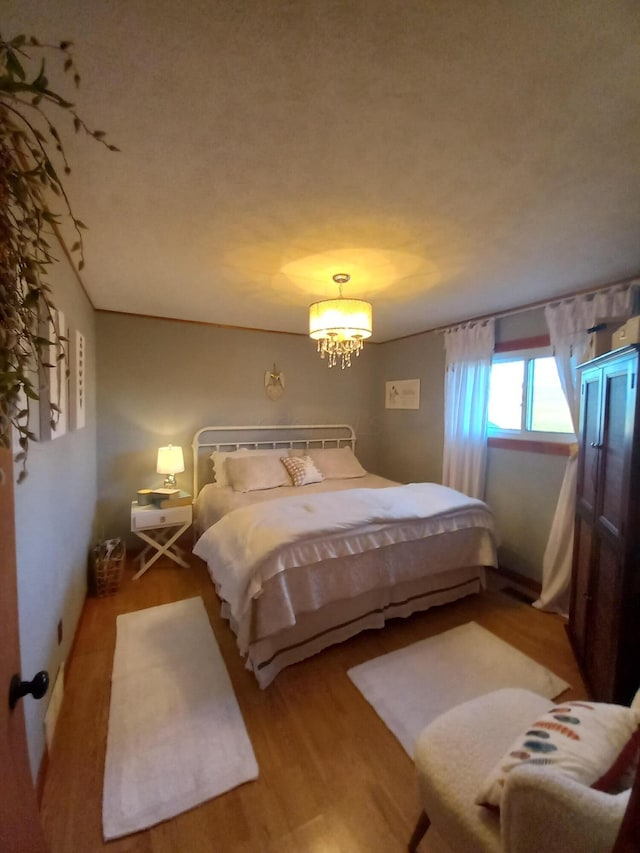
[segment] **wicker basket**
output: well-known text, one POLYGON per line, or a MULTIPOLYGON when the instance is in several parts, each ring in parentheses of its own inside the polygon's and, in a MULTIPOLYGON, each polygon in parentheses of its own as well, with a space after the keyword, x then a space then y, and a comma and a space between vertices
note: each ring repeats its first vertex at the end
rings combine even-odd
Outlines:
POLYGON ((116 593, 120 586, 126 555, 126 545, 121 539, 111 539, 101 542, 92 549, 91 556, 93 590, 96 596, 102 597, 116 593))

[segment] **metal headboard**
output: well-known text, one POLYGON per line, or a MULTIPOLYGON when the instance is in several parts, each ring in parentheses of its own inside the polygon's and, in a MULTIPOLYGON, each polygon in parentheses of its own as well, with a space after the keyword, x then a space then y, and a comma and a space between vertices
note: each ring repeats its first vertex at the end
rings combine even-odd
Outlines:
POLYGON ((260 449, 301 449, 349 446, 355 454, 356 436, 353 427, 347 424, 303 425, 248 425, 226 426, 205 426, 195 433, 192 443, 193 465, 193 496, 197 496, 203 484, 212 481, 212 467, 208 458, 213 451, 233 451, 241 448, 260 449))

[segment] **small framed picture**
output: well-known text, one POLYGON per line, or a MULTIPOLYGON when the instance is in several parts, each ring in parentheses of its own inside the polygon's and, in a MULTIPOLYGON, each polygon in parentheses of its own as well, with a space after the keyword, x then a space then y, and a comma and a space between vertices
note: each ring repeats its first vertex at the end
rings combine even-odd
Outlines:
POLYGON ((416 410, 420 408, 420 379, 414 379, 412 380, 405 380, 387 381, 385 384, 385 408, 394 409, 411 409, 416 410))

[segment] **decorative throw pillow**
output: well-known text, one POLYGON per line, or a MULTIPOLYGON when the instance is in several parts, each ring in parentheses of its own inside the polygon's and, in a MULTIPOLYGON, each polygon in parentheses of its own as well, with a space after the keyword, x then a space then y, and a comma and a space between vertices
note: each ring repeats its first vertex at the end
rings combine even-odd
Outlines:
POLYGON ((271 455, 260 455, 247 454, 234 457, 230 456, 226 461, 226 473, 230 484, 235 491, 246 492, 269 489, 291 485, 291 481, 288 474, 279 457, 271 455))
POLYGON ((324 479, 348 479, 366 476, 366 472, 353 453, 349 446, 338 448, 309 448, 307 455, 311 458, 324 479))
POLYGON ((318 470, 310 456, 305 455, 300 457, 281 457, 281 461, 288 472, 293 482, 296 487, 314 483, 322 482, 323 478, 322 474, 318 470))
POLYGON ((484 782, 475 800, 478 805, 499 808, 507 775, 513 768, 523 764, 544 765, 551 771, 560 773, 598 790, 611 791, 637 756, 640 745, 640 708, 584 701, 573 701, 560 704, 536 719, 523 735, 513 742, 506 755, 498 762, 484 782))

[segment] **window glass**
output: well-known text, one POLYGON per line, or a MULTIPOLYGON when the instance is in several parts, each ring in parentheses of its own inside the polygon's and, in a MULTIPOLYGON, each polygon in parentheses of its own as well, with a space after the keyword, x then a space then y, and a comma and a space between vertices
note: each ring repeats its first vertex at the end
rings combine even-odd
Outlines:
POLYGON ((530 429, 534 431, 543 431, 559 433, 573 433, 573 428, 570 413, 561 385, 557 369, 555 357, 543 357, 532 360, 532 404, 530 408, 531 420, 530 429))
POLYGON ((520 430, 522 426, 523 389, 525 361, 521 360, 501 361, 493 363, 491 371, 488 418, 489 428, 504 430, 520 430))
POLYGON ((530 350, 513 356, 501 355, 494 359, 491 370, 488 415, 488 427, 491 434, 508 433, 511 437, 539 439, 541 433, 546 433, 549 437, 556 436, 558 441, 574 433, 569 410, 560 382, 555 359, 547 350, 530 350))

